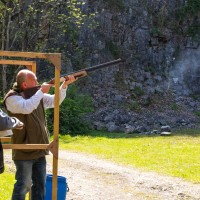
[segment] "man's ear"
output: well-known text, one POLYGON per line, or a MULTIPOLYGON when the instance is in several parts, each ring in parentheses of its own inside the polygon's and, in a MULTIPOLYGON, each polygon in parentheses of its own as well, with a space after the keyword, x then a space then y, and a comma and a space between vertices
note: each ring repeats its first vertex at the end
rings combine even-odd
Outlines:
POLYGON ((21 85, 22 90, 23 89, 26 89, 27 87, 26 81, 25 83, 24 81, 21 85))

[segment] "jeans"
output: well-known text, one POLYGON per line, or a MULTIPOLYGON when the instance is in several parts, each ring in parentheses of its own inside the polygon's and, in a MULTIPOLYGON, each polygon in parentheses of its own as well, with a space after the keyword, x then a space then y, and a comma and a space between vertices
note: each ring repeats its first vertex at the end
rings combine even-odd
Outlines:
POLYGON ((16 182, 14 185, 14 188, 12 196, 12 200, 25 200, 25 197, 27 193, 31 190, 31 200, 44 200, 45 191, 46 177, 46 157, 42 157, 37 159, 31 160, 16 160, 14 161, 16 168, 16 172, 15 176, 16 182))

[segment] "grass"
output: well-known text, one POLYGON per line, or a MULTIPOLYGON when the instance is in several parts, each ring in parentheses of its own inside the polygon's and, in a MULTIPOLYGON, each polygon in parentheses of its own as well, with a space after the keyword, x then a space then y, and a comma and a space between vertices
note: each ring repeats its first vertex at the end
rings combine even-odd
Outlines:
POLYGON ((0 200, 2 200, 11 199, 12 189, 13 191, 14 179, 14 174, 9 172, 6 169, 5 172, 2 174, 0 174, 0 200))
MULTIPOLYGON (((170 136, 147 136, 136 134, 107 133, 101 132, 93 132, 88 135, 78 136, 69 136, 71 135, 60 136, 60 149, 64 149, 72 151, 96 155, 100 158, 108 159, 117 163, 138 168, 145 171, 154 171, 163 174, 182 178, 195 183, 200 183, 200 130, 184 130, 175 132, 170 136)), ((10 199, 12 193, 14 182, 14 174, 7 170, 2 174, 0 174, 0 200, 10 199)))
POLYGON ((182 178, 189 181, 196 183, 200 183, 200 153, 200 130, 186 130, 184 131, 175 132, 170 136, 144 136, 137 134, 128 135, 126 134, 113 134, 109 133, 95 132, 89 135, 81 136, 69 136, 71 135, 60 136, 60 148, 78 152, 82 152, 97 155, 98 157, 108 159, 121 164, 138 168, 142 170, 149 171, 154 171, 163 174, 182 178))
MULTIPOLYGON (((14 174, 7 170, 7 167, 4 172, 5 173, 0 174, 0 200, 7 200, 11 199, 13 189, 15 181, 14 174)), ((26 198, 26 200, 30 199, 29 198, 27 193, 26 198)))

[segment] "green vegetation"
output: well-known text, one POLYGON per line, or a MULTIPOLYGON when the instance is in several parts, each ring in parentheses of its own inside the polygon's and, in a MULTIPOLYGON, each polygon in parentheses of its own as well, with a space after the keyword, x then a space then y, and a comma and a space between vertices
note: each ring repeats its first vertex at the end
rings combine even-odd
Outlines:
POLYGON ((179 110, 179 106, 175 103, 172 103, 170 106, 172 110, 177 111, 179 110))
POLYGON ((156 67, 154 66, 152 66, 152 64, 147 65, 149 66, 145 66, 144 70, 145 72, 149 72, 153 75, 156 74, 156 67))
POLYGON ((144 94, 144 90, 140 89, 142 88, 138 86, 135 86, 133 91, 136 97, 137 96, 142 96, 144 94))
POLYGON ((89 135, 81 136, 80 135, 73 137, 69 135, 60 136, 60 148, 78 152, 82 152, 96 155, 101 158, 109 159, 115 162, 149 171, 154 171, 159 173, 182 178, 193 182, 200 183, 200 173, 199 175, 200 167, 199 155, 200 149, 200 130, 186 130, 184 131, 174 132, 172 136, 168 137, 164 136, 144 136, 137 134, 116 134, 98 132, 94 132, 89 135))
POLYGON ((14 179, 14 174, 7 171, 7 170, 2 174, 0 176, 0 180, 1 178, 0 185, 0 189, 1 199, 11 199, 12 189, 13 191, 14 179), (9 197, 11 198, 8 198, 9 197))
MULTIPOLYGON (((29 1, 21 1, 17 0, 13 1, 9 0, 0 2, 0 35, 1 50, 22 51, 51 52, 62 53, 62 60, 68 60, 72 63, 76 60, 80 60, 82 66, 83 63, 81 59, 84 51, 82 49, 78 44, 77 39, 79 37, 80 29, 82 28, 90 30, 97 26, 97 24, 94 19, 95 13, 89 11, 89 8, 86 9, 85 2, 80 0, 60 1, 55 0, 35 1, 37 0, 29 1)), ((10 86, 6 82, 7 79, 13 81, 13 73, 17 70, 13 68, 9 69, 9 66, 5 65, 3 69, 0 67, 0 72, 2 75, 0 79, 1 92, 4 94, 10 86)), ((47 74, 43 73, 43 78, 51 76, 53 78, 53 71, 49 70, 47 74)))
POLYGON ((108 6, 112 9, 123 10, 125 8, 124 1, 122 0, 103 0, 104 2, 108 4, 108 6))
POLYGON ((106 48, 111 52, 114 57, 115 59, 116 57, 116 59, 120 57, 120 51, 118 47, 117 48, 117 44, 116 46, 110 39, 108 42, 107 40, 106 47, 106 48))
MULTIPOLYGON (((90 128, 88 123, 84 119, 84 114, 85 114, 94 110, 93 109, 92 100, 90 96, 86 95, 82 95, 77 92, 78 88, 77 88, 76 84, 70 85, 67 93, 67 97, 63 102, 60 107, 60 133, 63 134, 67 133, 74 134, 74 133, 79 134, 83 134, 90 131, 89 130, 90 128)), ((47 115, 48 129, 52 134, 53 130, 54 109, 48 109, 46 112, 47 115)))
POLYGON ((198 111, 194 113, 196 114, 196 116, 200 117, 200 112, 198 111))
POLYGON ((133 111, 136 111, 134 112, 140 111, 141 107, 139 102, 136 100, 134 101, 131 102, 131 103, 126 106, 128 108, 133 111))
POLYGON ((151 36, 156 37, 164 37, 163 33, 162 33, 158 27, 153 26, 150 31, 151 36))
MULTIPOLYGON (((14 173, 8 172, 7 168, 3 174, 0 174, 0 195, 1 193, 0 199, 3 200, 11 199, 12 192, 15 181, 14 178, 14 173)), ((28 200, 28 194, 26 199, 27 200, 28 200)))
POLYGON ((198 0, 188 0, 186 4, 181 8, 177 10, 176 14, 178 22, 179 26, 180 25, 184 24, 184 22, 188 22, 191 21, 189 25, 188 30, 187 28, 185 35, 186 33, 189 37, 190 36, 195 39, 196 37, 198 38, 200 30, 200 27, 197 21, 200 10, 200 1, 198 0))
POLYGON ((180 19, 185 19, 189 17, 190 16, 194 16, 198 14, 200 10, 200 1, 198 0, 188 0, 187 2, 182 8, 178 10, 177 15, 179 18, 180 19))
MULTIPOLYGON (((159 173, 182 178, 195 183, 200 183, 200 163, 199 159, 200 145, 200 130, 184 130, 175 132, 170 136, 147 136, 136 134, 109 133, 101 132, 93 132, 88 135, 80 136, 60 135, 60 148, 62 149, 96 155, 100 158, 106 159, 128 166, 139 168, 145 171, 154 171, 159 173)), ((14 173, 8 172, 6 169, 6 172, 0 175, 1 180, 0 183, 0 187, 1 199, 10 199, 14 182, 14 173)))

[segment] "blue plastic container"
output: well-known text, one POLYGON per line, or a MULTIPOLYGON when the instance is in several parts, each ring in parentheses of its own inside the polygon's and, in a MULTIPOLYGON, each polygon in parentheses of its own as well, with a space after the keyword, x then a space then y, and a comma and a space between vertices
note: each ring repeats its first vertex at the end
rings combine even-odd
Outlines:
MULTIPOLYGON (((62 176, 57 176, 58 183, 57 184, 57 200, 66 200, 66 196, 68 191, 68 187, 66 178, 62 176)), ((52 180, 53 176, 51 174, 47 174, 46 181, 46 191, 45 200, 52 200, 52 180)))

